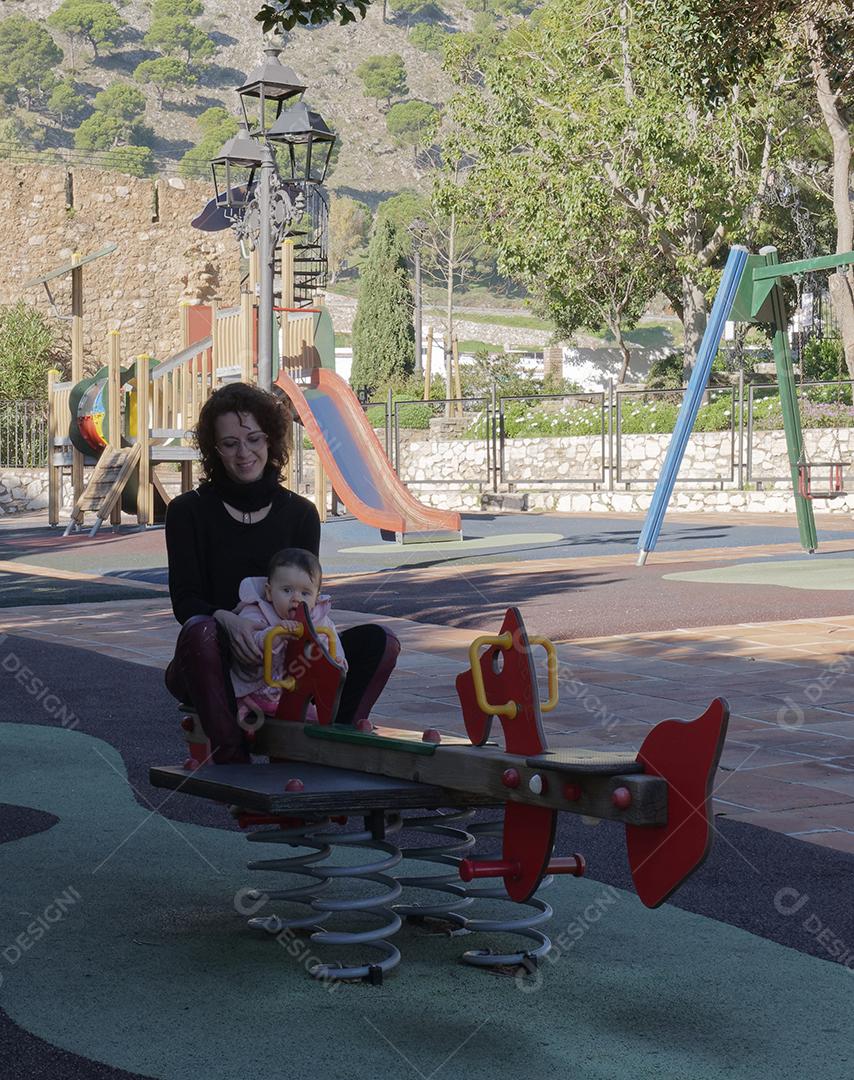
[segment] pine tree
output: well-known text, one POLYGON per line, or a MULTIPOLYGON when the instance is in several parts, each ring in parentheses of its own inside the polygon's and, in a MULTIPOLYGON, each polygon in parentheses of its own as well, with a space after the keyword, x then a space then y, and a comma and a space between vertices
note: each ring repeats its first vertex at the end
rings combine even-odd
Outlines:
POLYGON ((366 385, 372 391, 378 388, 401 383, 414 370, 414 353, 413 298, 400 236, 394 223, 387 219, 377 227, 372 238, 361 280, 359 299, 353 327, 353 361, 350 379, 352 385, 359 390, 366 385))

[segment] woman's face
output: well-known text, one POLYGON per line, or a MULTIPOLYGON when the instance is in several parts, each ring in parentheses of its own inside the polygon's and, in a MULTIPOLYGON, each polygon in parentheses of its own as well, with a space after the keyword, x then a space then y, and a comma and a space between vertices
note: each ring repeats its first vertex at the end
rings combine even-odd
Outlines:
POLYGON ((268 460, 268 438, 259 425, 253 414, 229 412, 216 417, 214 427, 217 451, 227 476, 236 483, 250 483, 260 479, 268 460))

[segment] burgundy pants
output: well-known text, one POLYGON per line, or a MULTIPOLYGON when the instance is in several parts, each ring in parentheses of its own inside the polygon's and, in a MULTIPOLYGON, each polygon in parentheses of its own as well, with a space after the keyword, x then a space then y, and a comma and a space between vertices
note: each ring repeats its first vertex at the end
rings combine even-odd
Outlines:
MULTIPOLYGON (((230 646, 228 636, 212 616, 194 616, 184 624, 177 640, 175 654, 166 671, 165 680, 167 688, 174 697, 195 707, 202 726, 210 741, 213 761, 219 764, 250 761, 248 745, 237 721, 237 707, 230 677, 230 646)), ((345 629, 339 634, 349 667, 342 690, 336 722, 349 724, 368 716, 395 666, 401 645, 395 635, 375 623, 345 629)))

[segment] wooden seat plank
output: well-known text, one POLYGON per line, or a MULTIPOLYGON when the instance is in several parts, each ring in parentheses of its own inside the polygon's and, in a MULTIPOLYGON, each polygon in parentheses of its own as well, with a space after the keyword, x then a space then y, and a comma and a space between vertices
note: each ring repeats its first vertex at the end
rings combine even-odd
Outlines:
POLYGON ((637 759, 637 752, 602 751, 580 748, 557 748, 526 759, 526 764, 533 768, 548 768, 557 772, 578 773, 607 776, 643 773, 645 768, 637 759))

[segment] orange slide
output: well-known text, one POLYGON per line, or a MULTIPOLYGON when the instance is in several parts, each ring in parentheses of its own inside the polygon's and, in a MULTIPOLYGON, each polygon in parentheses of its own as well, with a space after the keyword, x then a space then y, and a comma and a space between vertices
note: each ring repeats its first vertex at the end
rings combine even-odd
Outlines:
POLYGON ((335 490, 350 512, 363 522, 381 530, 385 539, 397 538, 402 542, 423 542, 442 539, 462 539, 460 513, 427 507, 414 498, 395 473, 358 399, 345 381, 329 369, 317 368, 312 371, 310 385, 302 386, 282 370, 275 383, 291 400, 325 468, 335 490))

